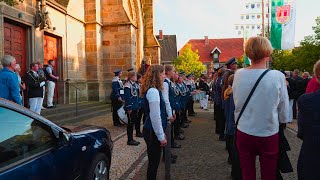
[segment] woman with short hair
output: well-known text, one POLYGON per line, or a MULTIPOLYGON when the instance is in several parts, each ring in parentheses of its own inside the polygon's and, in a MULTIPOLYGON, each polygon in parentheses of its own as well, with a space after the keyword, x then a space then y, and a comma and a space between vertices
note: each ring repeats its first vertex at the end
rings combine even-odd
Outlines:
POLYGON ((245 48, 245 52, 252 62, 250 67, 241 69, 235 72, 233 87, 233 91, 235 107, 235 118, 238 122, 236 136, 236 144, 239 154, 243 180, 256 180, 256 168, 255 164, 256 156, 259 156, 261 171, 261 179, 272 180, 276 180, 277 174, 277 166, 279 151, 279 137, 278 135, 280 123, 287 123, 289 120, 289 101, 285 77, 280 71, 273 70, 271 71, 267 70, 267 65, 273 51, 270 41, 268 39, 259 36, 250 38, 246 43, 245 48), (246 107, 245 104, 250 93, 260 76, 262 78, 246 107), (238 116, 244 107, 241 117, 238 116))
POLYGON ((146 121, 144 125, 143 132, 144 139, 147 145, 148 162, 147 179, 150 180, 155 180, 157 176, 157 172, 160 161, 161 155, 161 148, 166 146, 167 142, 164 130, 166 126, 167 120, 166 110, 164 101, 161 92, 165 76, 164 67, 160 65, 151 65, 144 76, 141 89, 141 96, 145 98, 144 105, 144 110, 146 118, 146 121))
MULTIPOLYGON (((320 136, 320 105, 319 107, 320 99, 320 89, 312 93, 308 93, 301 96, 298 100, 298 137, 303 140, 298 161, 298 180, 316 180, 320 179, 320 175, 318 171, 320 164, 320 158, 319 154, 320 148, 320 140, 319 142, 320 136)), ((314 69, 315 77, 317 81, 316 81, 320 86, 320 60, 315 64, 314 69)))

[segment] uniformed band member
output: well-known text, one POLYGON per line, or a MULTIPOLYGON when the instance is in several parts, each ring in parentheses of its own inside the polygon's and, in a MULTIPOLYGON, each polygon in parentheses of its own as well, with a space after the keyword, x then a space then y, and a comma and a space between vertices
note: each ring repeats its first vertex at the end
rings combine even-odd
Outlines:
POLYGON ((187 105, 188 116, 194 116, 197 114, 194 111, 194 101, 192 96, 195 94, 196 94, 196 86, 194 80, 194 76, 193 74, 189 74, 186 76, 187 80, 186 79, 185 83, 187 86, 190 93, 189 98, 187 105))
POLYGON ((146 121, 144 125, 143 133, 144 139, 147 145, 148 163, 147 180, 153 180, 157 179, 157 172, 161 157, 161 148, 167 146, 167 141, 165 135, 165 130, 167 122, 167 119, 165 103, 162 96, 161 90, 164 82, 165 74, 163 66, 159 65, 151 65, 144 76, 141 90, 141 94, 144 98, 144 110, 146 118, 146 121))
POLYGON ((174 148, 181 148, 181 146, 174 142, 174 130, 176 122, 176 115, 175 104, 176 98, 175 100, 174 84, 171 80, 174 76, 175 73, 174 68, 172 65, 166 65, 165 67, 165 71, 166 77, 164 81, 162 93, 166 104, 167 115, 172 125, 171 128, 171 136, 172 134, 171 143, 171 147, 174 148))
POLYGON ((115 76, 112 81, 112 90, 111 95, 113 114, 113 122, 114 126, 121 126, 120 118, 119 117, 117 112, 122 106, 124 102, 123 99, 124 91, 124 87, 122 82, 120 78, 122 74, 122 73, 121 69, 117 69, 115 72, 114 70, 115 76))
MULTIPOLYGON (((137 132, 141 132, 140 128, 141 124, 141 119, 144 121, 142 121, 144 125, 145 121, 144 110, 143 105, 144 101, 143 100, 143 96, 142 98, 139 94, 139 101, 140 99, 139 105, 140 103, 140 108, 138 114, 138 119, 136 123, 135 124, 136 131, 138 126, 139 127, 139 131, 137 132)), ((136 84, 137 84, 139 88, 139 92, 140 91, 142 84, 142 75, 138 73, 137 74, 137 79, 136 84)), ((139 137, 138 135, 137 137, 139 137)))
MULTIPOLYGON (((127 77, 127 81, 124 86, 124 90, 125 110, 127 114, 128 119, 127 130, 127 135, 128 139, 127 143, 128 145, 137 146, 141 143, 133 139, 133 127, 138 120, 138 113, 140 108, 139 87, 136 83, 137 78, 135 72, 131 71, 132 72, 129 72, 127 77)), ((137 125, 135 126, 136 130, 136 136, 138 137, 142 137, 142 133, 140 131, 140 123, 137 127, 137 125)))
POLYGON ((182 119, 182 104, 181 102, 182 94, 179 88, 178 82, 179 80, 179 75, 180 74, 176 73, 174 75, 174 82, 173 87, 174 87, 175 105, 176 119, 174 123, 174 138, 178 140, 184 140, 185 138, 183 130, 181 129, 182 119))
POLYGON ((222 77, 225 71, 223 67, 222 66, 218 68, 217 67, 218 72, 218 76, 216 80, 215 79, 214 90, 214 111, 216 115, 216 133, 220 135, 219 138, 219 140, 223 141, 224 139, 225 122, 223 113, 222 108, 222 77))
POLYGON ((179 73, 178 86, 179 92, 180 90, 181 100, 180 99, 181 107, 181 115, 180 126, 183 128, 187 128, 190 126, 186 123, 189 123, 188 118, 187 120, 186 109, 187 101, 189 97, 189 92, 187 87, 184 82, 185 78, 185 74, 183 71, 179 73))

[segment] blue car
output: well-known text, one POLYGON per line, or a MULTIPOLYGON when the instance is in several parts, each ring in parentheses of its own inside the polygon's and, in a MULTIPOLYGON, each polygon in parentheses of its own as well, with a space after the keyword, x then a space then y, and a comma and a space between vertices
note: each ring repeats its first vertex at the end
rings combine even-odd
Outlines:
POLYGON ((23 107, 0 98, 0 180, 82 180, 80 179, 89 180, 97 179, 102 180, 109 179, 109 172, 111 161, 111 156, 113 145, 109 131, 104 128, 92 126, 72 126, 60 127, 53 123, 23 107))

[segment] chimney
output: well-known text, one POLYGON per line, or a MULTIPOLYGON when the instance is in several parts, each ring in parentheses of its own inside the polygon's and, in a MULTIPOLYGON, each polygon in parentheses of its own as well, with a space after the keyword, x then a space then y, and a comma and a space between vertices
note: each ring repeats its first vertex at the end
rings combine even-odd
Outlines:
POLYGON ((159 30, 159 40, 163 40, 163 30, 159 30))
POLYGON ((208 36, 203 37, 206 39, 204 39, 205 41, 205 45, 209 45, 209 41, 208 36))

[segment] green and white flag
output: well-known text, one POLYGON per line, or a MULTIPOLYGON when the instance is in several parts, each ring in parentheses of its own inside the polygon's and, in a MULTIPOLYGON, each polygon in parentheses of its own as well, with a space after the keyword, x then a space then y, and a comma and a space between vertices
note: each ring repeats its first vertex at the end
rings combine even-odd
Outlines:
POLYGON ((293 49, 295 45, 295 34, 296 12, 296 7, 295 0, 272 0, 271 9, 272 16, 271 17, 271 42, 274 49, 280 49, 282 50, 293 49))

